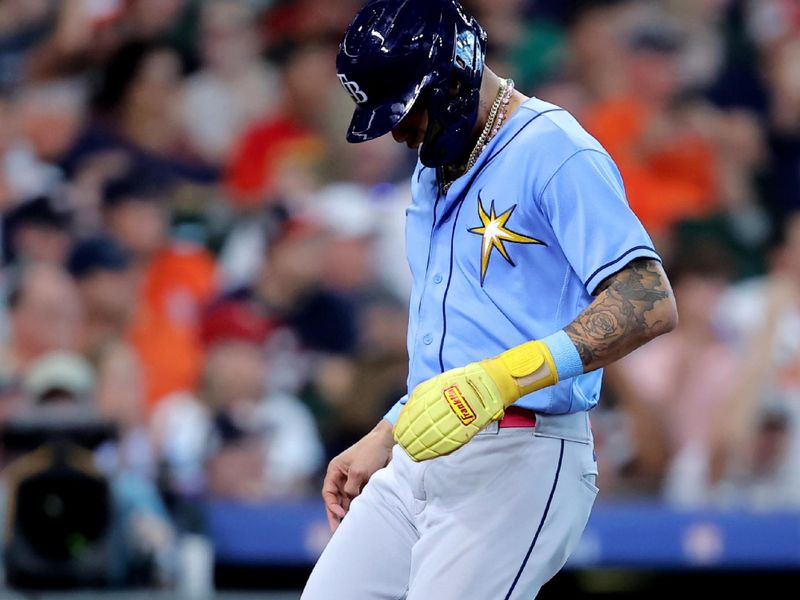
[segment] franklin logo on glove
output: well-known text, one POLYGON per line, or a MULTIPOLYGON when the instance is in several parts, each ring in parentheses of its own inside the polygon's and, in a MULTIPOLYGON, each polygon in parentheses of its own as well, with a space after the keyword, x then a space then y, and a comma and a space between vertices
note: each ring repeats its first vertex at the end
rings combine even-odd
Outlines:
POLYGON ((476 414, 469 405, 458 387, 454 385, 447 388, 443 391, 445 397, 451 408, 456 414, 464 426, 471 424, 476 418, 476 414))

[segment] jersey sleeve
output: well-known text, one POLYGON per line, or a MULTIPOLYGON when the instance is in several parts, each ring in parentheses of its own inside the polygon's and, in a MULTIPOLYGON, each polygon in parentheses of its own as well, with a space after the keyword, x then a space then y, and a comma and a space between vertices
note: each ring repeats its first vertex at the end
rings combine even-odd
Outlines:
POLYGON ((642 258, 660 259, 647 232, 628 205, 621 176, 616 166, 608 155, 599 150, 588 149, 577 152, 563 162, 547 183, 540 195, 539 204, 549 221, 563 253, 591 295, 599 283, 625 266, 633 259, 642 258))
POLYGON ((408 394, 406 394, 396 402, 388 412, 384 415, 383 419, 387 421, 393 425, 395 425, 401 411, 406 403, 408 399, 408 394))

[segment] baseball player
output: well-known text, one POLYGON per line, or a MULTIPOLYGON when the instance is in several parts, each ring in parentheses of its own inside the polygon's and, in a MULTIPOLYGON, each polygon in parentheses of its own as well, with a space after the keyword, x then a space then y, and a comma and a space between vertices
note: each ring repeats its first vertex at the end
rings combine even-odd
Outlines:
POLYGON ((338 78, 357 105, 346 137, 354 143, 389 134, 419 151, 407 216, 407 255, 413 277, 408 338, 410 391, 368 435, 330 462, 322 490, 333 536, 307 582, 302 600, 529 600, 562 567, 579 540, 597 493, 596 470, 588 413, 598 401, 603 367, 675 326, 677 318, 672 292, 650 239, 628 207, 620 175, 606 151, 563 109, 523 94, 484 66, 486 34, 455 0, 371 0, 346 30, 337 58, 338 78))

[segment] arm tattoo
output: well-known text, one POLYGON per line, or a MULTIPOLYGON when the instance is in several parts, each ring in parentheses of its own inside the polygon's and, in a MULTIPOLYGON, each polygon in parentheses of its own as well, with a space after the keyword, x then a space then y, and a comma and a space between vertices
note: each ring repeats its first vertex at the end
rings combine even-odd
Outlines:
POLYGON ((660 264, 656 261, 648 259, 639 259, 633 261, 618 273, 610 277, 601 284, 597 297, 565 330, 577 348, 586 371, 601 367, 623 356, 652 338, 674 327, 674 308, 671 289, 660 264))

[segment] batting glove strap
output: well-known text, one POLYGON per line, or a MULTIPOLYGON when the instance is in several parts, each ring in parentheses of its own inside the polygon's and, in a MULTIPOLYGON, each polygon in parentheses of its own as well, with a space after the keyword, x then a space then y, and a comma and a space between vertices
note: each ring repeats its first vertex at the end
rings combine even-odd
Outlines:
POLYGON ((515 347, 501 354, 496 358, 487 360, 482 363, 490 373, 500 389, 506 406, 513 404, 522 396, 543 388, 553 385, 558 382, 558 373, 554 359, 547 345, 541 341, 531 341, 515 347), (524 380, 525 384, 520 383, 524 380))

